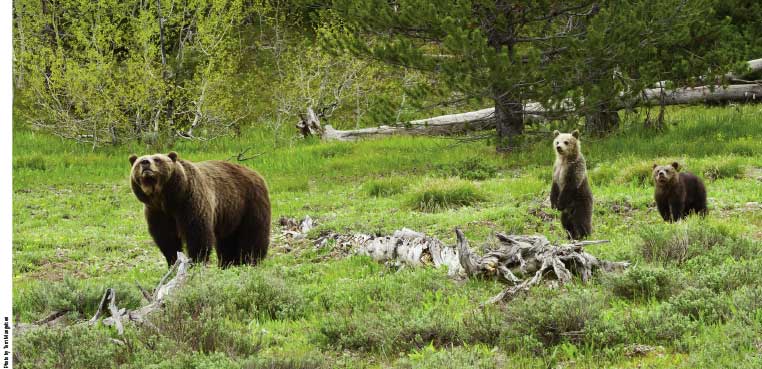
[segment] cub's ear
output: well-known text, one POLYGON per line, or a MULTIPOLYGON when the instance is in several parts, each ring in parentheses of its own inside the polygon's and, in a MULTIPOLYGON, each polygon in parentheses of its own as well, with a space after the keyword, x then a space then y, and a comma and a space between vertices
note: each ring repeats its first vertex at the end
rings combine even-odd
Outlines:
POLYGON ((129 156, 129 161, 131 165, 133 165, 135 161, 136 161, 138 157, 134 154, 133 154, 129 156))
POLYGON ((554 137, 557 137, 560 133, 560 131, 558 130, 554 130, 553 135, 554 133, 554 137))
POLYGON ((168 157, 174 162, 176 162, 178 158, 178 154, 176 152, 172 151, 168 153, 168 157))
POLYGON ((579 138, 580 133, 578 132, 580 131, 575 129, 572 133, 571 133, 573 137, 578 138, 579 138))
POLYGON ((679 168, 679 164, 678 162, 674 162, 670 165, 676 170, 677 170, 681 169, 679 168))
POLYGON ((652 169, 655 169, 658 165, 659 164, 653 164, 652 169))

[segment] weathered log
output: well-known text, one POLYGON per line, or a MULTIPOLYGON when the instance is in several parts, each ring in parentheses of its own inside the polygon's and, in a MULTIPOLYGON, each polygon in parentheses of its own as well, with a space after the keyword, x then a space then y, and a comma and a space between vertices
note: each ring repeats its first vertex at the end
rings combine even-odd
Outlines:
POLYGON ((728 80, 733 81, 743 80, 746 76, 754 74, 757 72, 762 71, 762 58, 758 59, 751 60, 747 62, 748 67, 748 71, 741 75, 735 74, 731 72, 726 74, 725 76, 728 80))
MULTIPOLYGON (((337 130, 329 125, 325 126, 322 138, 328 140, 353 141, 362 138, 394 135, 398 134, 417 135, 451 135, 474 131, 491 129, 495 128, 494 108, 487 108, 476 111, 446 115, 412 121, 401 125, 383 125, 378 127, 353 130, 337 130)), ((727 102, 758 102, 762 96, 762 83, 750 83, 725 86, 705 86, 689 88, 680 88, 672 90, 663 90, 659 88, 645 89, 640 96, 628 102, 614 106, 611 110, 617 110, 651 104, 680 105, 727 102), (664 93, 664 102, 660 100, 664 93)), ((524 108, 524 114, 525 120, 544 120, 547 112, 539 102, 528 102, 524 108)), ((756 59, 748 62, 749 68, 748 74, 762 70, 762 59, 756 59)), ((726 78, 732 81, 740 81, 743 76, 727 73, 726 78)))
MULTIPOLYGON (((570 282, 576 274, 584 282, 588 282, 596 270, 607 272, 622 270, 628 266, 629 262, 612 262, 599 259, 583 250, 585 246, 609 242, 605 240, 597 241, 583 241, 566 244, 554 245, 543 235, 513 235, 497 234, 498 247, 492 249, 482 256, 476 255, 468 245, 468 241, 460 230, 456 229, 457 242, 455 246, 448 246, 438 239, 404 228, 395 232, 390 236, 375 236, 367 234, 341 234, 331 233, 320 237, 314 241, 315 246, 320 248, 332 245, 334 249, 347 250, 347 254, 365 255, 376 261, 401 268, 410 267, 432 266, 436 268, 447 267, 448 276, 458 278, 481 278, 496 279, 509 285, 504 291, 490 299, 487 303, 507 302, 521 292, 549 278, 555 279, 561 284, 570 282)), ((293 226, 282 230, 292 236, 297 221, 288 219, 280 223, 293 226)))
POLYGON ((317 115, 312 108, 308 106, 306 114, 300 114, 300 122, 296 126, 300 131, 302 133, 303 137, 320 136, 324 133, 324 130, 320 123, 319 119, 317 115))
MULTIPOLYGON (((742 102, 757 102, 762 101, 762 85, 758 84, 745 84, 741 85, 730 85, 725 87, 719 86, 705 86, 690 88, 681 88, 673 90, 663 90, 664 105, 685 105, 703 103, 742 102)), ((640 106, 644 103, 651 104, 660 104, 662 97, 662 89, 656 88, 644 90, 643 95, 635 104, 640 106)))
MULTIPOLYGON (((135 310, 127 310, 116 305, 116 291, 112 288, 107 288, 100 302, 98 309, 92 318, 86 321, 75 322, 74 325, 86 324, 92 325, 98 322, 107 310, 110 316, 102 321, 106 326, 115 326, 120 336, 124 331, 124 322, 148 323, 147 317, 156 311, 161 309, 167 297, 173 293, 185 283, 188 276, 188 271, 191 265, 191 260, 179 251, 177 261, 161 279, 152 296, 145 296, 149 303, 135 310)), ((68 325, 64 320, 65 312, 57 312, 44 319, 31 324, 17 323, 14 329, 15 335, 20 335, 34 328, 68 325)))

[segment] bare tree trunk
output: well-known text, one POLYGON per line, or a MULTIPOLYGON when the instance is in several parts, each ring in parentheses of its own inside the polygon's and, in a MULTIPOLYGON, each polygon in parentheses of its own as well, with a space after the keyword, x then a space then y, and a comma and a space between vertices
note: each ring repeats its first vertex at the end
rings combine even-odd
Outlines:
POLYGON ((496 147, 498 151, 511 151, 516 144, 516 137, 522 134, 524 126, 523 113, 523 106, 521 102, 512 100, 508 97, 506 92, 495 94, 495 111, 494 111, 497 134, 497 143, 496 147))
POLYGON ((588 132, 595 135, 604 135, 613 131, 619 126, 620 118, 617 109, 612 109, 610 103, 601 103, 585 115, 585 120, 586 124, 585 127, 588 132))
MULTIPOLYGON (((162 65, 162 77, 165 83, 165 86, 168 85, 169 73, 166 66, 166 58, 164 36, 164 20, 161 11, 161 0, 156 0, 158 18, 160 35, 160 50, 162 65)), ((170 95, 166 99, 167 103, 165 113, 165 117, 171 126, 173 122, 173 116, 174 102, 170 95)), ((158 135, 159 124, 155 124, 155 133, 158 135)))

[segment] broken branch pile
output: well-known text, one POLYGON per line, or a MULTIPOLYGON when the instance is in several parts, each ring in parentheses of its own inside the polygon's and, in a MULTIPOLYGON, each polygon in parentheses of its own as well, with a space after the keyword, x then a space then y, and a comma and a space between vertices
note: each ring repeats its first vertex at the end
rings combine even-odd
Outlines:
MULTIPOLYGON (((490 299, 488 303, 504 302, 546 279, 555 279, 561 284, 570 282, 575 274, 584 282, 589 281, 597 269, 606 272, 620 271, 628 266, 629 262, 614 262, 599 259, 583 250, 585 246, 609 242, 605 241, 579 241, 566 244, 554 245, 543 235, 507 235, 500 233, 496 234, 497 246, 492 248, 480 257, 469 247, 468 242, 460 229, 455 229, 457 240, 456 246, 448 246, 438 239, 404 228, 395 232, 390 236, 374 236, 366 234, 342 234, 330 233, 320 237, 314 242, 317 247, 331 246, 335 248, 350 250, 357 254, 368 256, 375 261, 393 265, 399 267, 418 267, 423 266, 446 267, 449 276, 460 278, 480 278, 497 279, 509 285, 504 291, 490 299)), ((294 220, 294 224, 303 224, 294 220)))

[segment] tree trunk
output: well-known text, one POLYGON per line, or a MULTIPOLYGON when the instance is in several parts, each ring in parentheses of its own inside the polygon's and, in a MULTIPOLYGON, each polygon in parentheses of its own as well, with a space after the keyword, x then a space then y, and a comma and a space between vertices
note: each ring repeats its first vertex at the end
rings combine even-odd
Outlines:
POLYGON ((611 132, 618 128, 620 122, 620 118, 616 109, 612 109, 610 103, 602 103, 597 105, 593 111, 589 111, 585 115, 586 128, 587 132, 598 136, 602 136, 611 132))
POLYGON ((497 133, 497 143, 496 147, 498 151, 511 151, 516 144, 516 137, 522 134, 524 126, 523 115, 523 107, 522 103, 511 98, 504 92, 500 93, 496 91, 494 99, 495 103, 495 121, 497 133))

